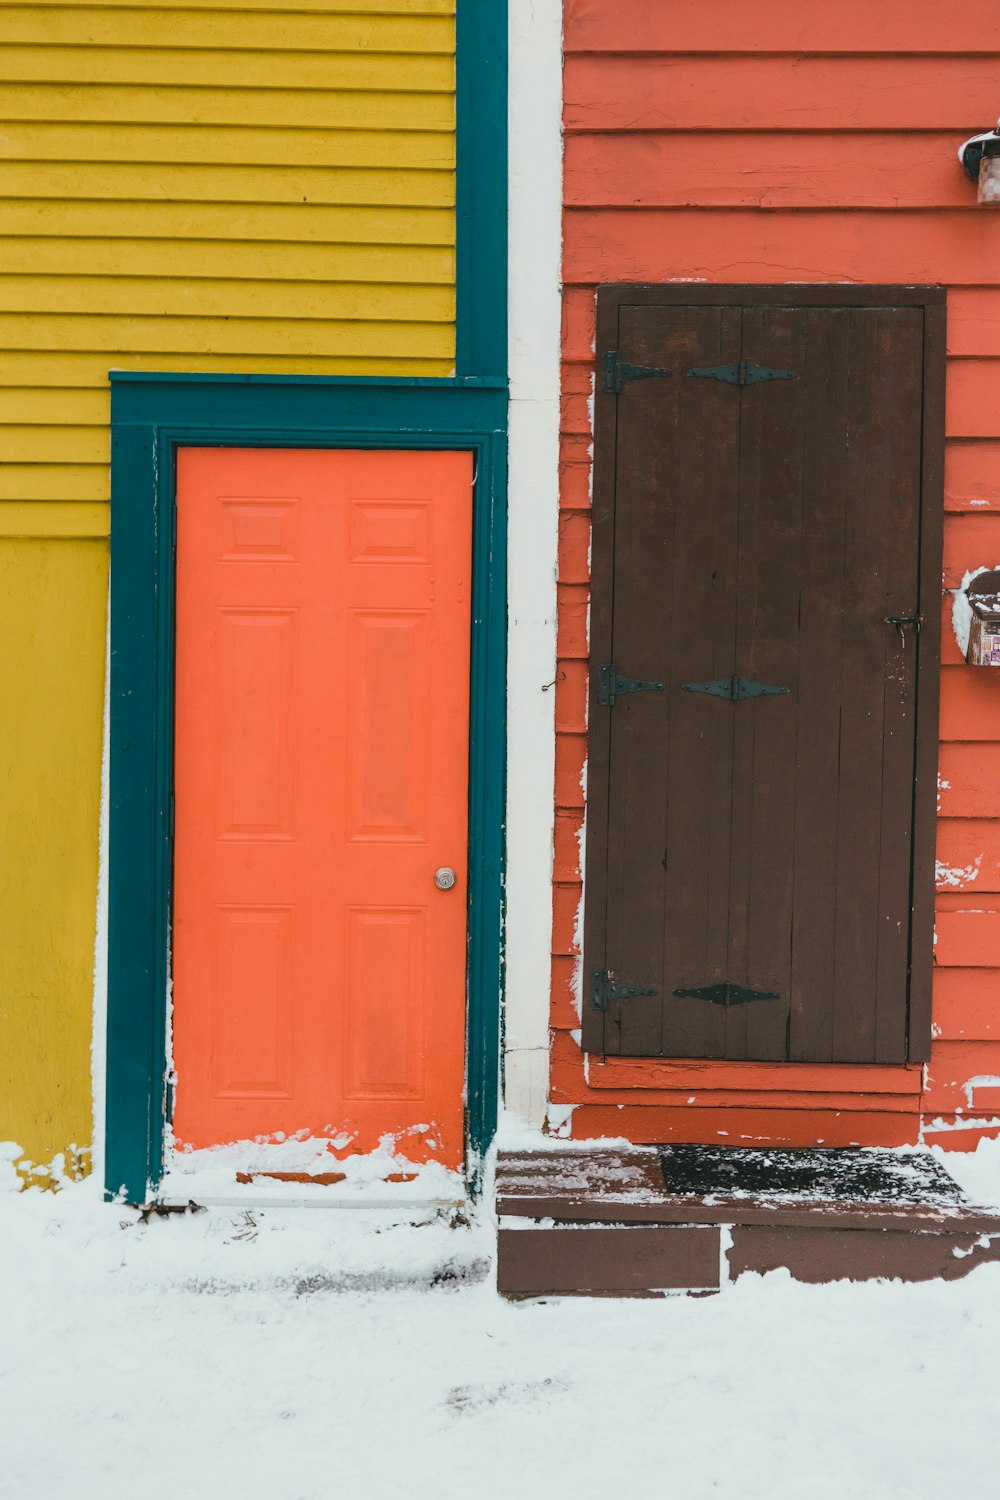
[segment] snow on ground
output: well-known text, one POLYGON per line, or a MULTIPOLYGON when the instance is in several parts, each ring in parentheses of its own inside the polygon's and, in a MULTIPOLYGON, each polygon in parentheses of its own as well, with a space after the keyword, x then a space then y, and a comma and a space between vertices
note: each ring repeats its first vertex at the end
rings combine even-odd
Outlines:
MULTIPOLYGON (((998 1493, 996 1434, 1000 1411, 1000 1265, 986 1265, 958 1284, 799 1286, 782 1274, 746 1278, 721 1296, 640 1301, 574 1300, 509 1305, 496 1297, 489 1272, 491 1225, 448 1227, 449 1211, 272 1208, 250 1212, 231 1207, 141 1221, 134 1211, 102 1204, 90 1181, 54 1194, 0 1192, 0 1496, 14 1500, 177 1500, 355 1500, 458 1500, 560 1500, 632 1494, 677 1500, 887 1500, 998 1493)), ((1000 1147, 945 1161, 979 1201, 1000 1201, 1000 1147)))

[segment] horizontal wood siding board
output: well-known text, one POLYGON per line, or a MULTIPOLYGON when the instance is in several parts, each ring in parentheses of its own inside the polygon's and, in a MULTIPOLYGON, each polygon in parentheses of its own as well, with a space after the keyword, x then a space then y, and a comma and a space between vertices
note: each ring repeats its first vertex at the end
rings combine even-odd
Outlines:
POLYGON ((0 83, 138 84, 173 85, 181 75, 191 84, 217 85, 221 63, 231 84, 237 88, 343 89, 409 92, 447 92, 453 85, 453 59, 448 55, 392 53, 335 53, 283 51, 278 49, 240 50, 148 47, 130 48, 26 45, 5 47, 0 53, 0 83))
POLYGON ((638 53, 707 52, 852 53, 1000 52, 1000 14, 990 0, 973 0, 961 12, 961 25, 955 25, 955 15, 932 0, 885 0, 875 8, 863 0, 845 0, 839 7, 791 7, 786 0, 762 0, 750 7, 737 0, 721 0, 712 6, 709 25, 702 0, 673 0, 670 5, 650 6, 647 0, 564 0, 564 49, 569 53, 580 51, 638 53))
POLYGON ((765 1144, 790 1147, 829 1146, 897 1146, 917 1144, 921 1117, 918 1109, 895 1112, 838 1111, 784 1108, 778 1100, 771 1108, 758 1109, 645 1106, 638 1100, 634 1106, 578 1105, 572 1113, 573 1139, 625 1138, 638 1143, 665 1143, 722 1144, 733 1147, 765 1144))
POLYGON ((949 517, 945 530, 944 560, 942 581, 945 594, 944 601, 946 608, 953 603, 946 592, 960 586, 966 572, 1000 557, 1000 515, 978 508, 967 514, 949 517))
POLYGON ((951 910, 938 909, 935 922, 935 961, 938 966, 960 968, 985 968, 1000 969, 1000 910, 989 905, 981 898, 963 896, 963 900, 969 904, 965 909, 951 910))
POLYGON ((99 503, 45 501, 41 503, 0 501, 0 536, 31 538, 43 537, 62 538, 106 538, 110 531, 110 511, 107 505, 99 503))
MULTIPOLYGON (((280 15, 285 12, 332 14, 368 13, 372 9, 371 0, 185 0, 176 8, 193 13, 204 11, 272 12, 280 15)), ((378 0, 378 11, 388 14, 453 15, 457 0, 378 0)), ((11 0, 9 9, 56 8, 70 7, 90 10, 94 0, 11 0)), ((102 0, 102 8, 119 11, 135 7, 135 0, 102 0)))
POLYGON ((446 359, 453 345, 453 328, 447 321, 421 322, 358 319, 354 321, 303 319, 239 317, 223 318, 126 314, 61 315, 38 313, 10 314, 3 323, 16 350, 105 350, 110 367, 123 367, 127 354, 159 350, 165 354, 186 353, 191 355, 229 353, 299 355, 308 368, 311 355, 390 356, 398 354, 446 359))
POLYGON ((421 92, 371 89, 335 88, 311 91, 267 87, 225 88, 216 80, 198 85, 178 78, 165 85, 52 83, 42 80, 26 84, 8 84, 0 97, 0 120, 11 122, 41 122, 45 127, 90 122, 102 127, 115 123, 185 127, 221 126, 231 129, 266 127, 304 129, 392 130, 395 134, 447 130, 454 125, 454 98, 451 88, 421 92))
POLYGON ((979 890, 994 892, 1000 891, 1000 821, 978 818, 950 819, 939 818, 937 825, 937 887, 946 890, 979 890))
POLYGON ((943 743, 939 750, 939 772, 938 791, 939 813, 942 817, 1000 819, 1000 745, 994 742, 976 743, 943 743))
POLYGON ((58 278, 0 275, 0 311, 15 314, 65 315, 69 317, 111 316, 279 319, 298 323, 336 318, 377 323, 451 323, 454 315, 454 293, 452 287, 408 285, 248 280, 227 280, 138 277, 119 278, 62 276, 58 278))
POLYGON ((946 446, 945 463, 945 486, 946 504, 969 506, 974 502, 982 505, 1000 501, 1000 440, 979 440, 968 442, 953 440, 946 446))
POLYGON ((637 1098, 634 1088, 590 1090, 571 1077, 563 1087, 563 1070, 552 1068, 551 1101, 557 1105, 617 1107, 622 1108, 640 1102, 644 1108, 666 1107, 748 1111, 752 1113, 777 1109, 784 1110, 898 1114, 902 1104, 912 1102, 914 1115, 918 1115, 920 1099, 888 1094, 798 1092, 788 1086, 765 1092, 754 1092, 745 1088, 716 1090, 696 1087, 692 1089, 647 1089, 637 1098))
POLYGON ((583 130, 652 132, 678 130, 737 132, 743 130, 797 131, 950 130, 980 129, 996 115, 996 59, 970 50, 970 55, 893 56, 891 89, 886 87, 886 59, 875 56, 775 56, 766 54, 704 55, 568 53, 564 78, 564 121, 568 133, 583 130))
POLYGON ((969 185, 955 159, 955 133, 907 133, 904 145, 894 136, 876 134, 743 132, 722 137, 701 131, 684 133, 572 134, 566 139, 564 200, 568 206, 816 208, 918 208, 969 208, 969 185), (905 168, 901 170, 900 154, 905 152, 905 168))
MULTIPOLYGON (((288 280, 288 246, 278 243, 125 238, 121 239, 21 237, 11 236, 0 241, 0 275, 69 275, 100 279, 137 278, 231 281, 258 280, 281 282, 288 280)), ((336 244, 297 246, 295 284, 351 283, 385 285, 454 285, 454 252, 449 245, 336 244)))
POLYGON ((940 733, 942 741, 995 741, 1000 738, 1000 697, 991 670, 971 670, 964 665, 957 666, 942 666, 941 679, 941 722, 940 733))
POLYGON ((949 366, 947 392, 946 429, 949 438, 991 438, 996 436, 1000 422, 1000 367, 999 360, 970 358, 954 362, 949 366))
POLYGON ((202 165, 271 165, 286 169, 290 159, 300 168, 381 167, 451 170, 455 160, 454 135, 446 122, 441 129, 304 129, 242 125, 210 126, 201 125, 58 122, 0 123, 0 154, 6 159, 54 162, 80 161, 141 163, 195 161, 202 165))
POLYGON ((454 202, 454 179, 451 170, 372 169, 360 164, 354 167, 192 165, 182 161, 167 165, 117 162, 90 164, 83 174, 76 162, 51 164, 45 161, 8 162, 4 168, 4 184, 12 197, 133 201, 174 201, 246 204, 263 203, 436 207, 449 206, 454 202))
MULTIPOLYGON (((7 351, 0 362, 0 387, 4 392, 4 403, 14 395, 30 400, 33 392, 47 390, 46 382, 80 391, 87 390, 107 402, 107 374, 116 362, 108 353, 54 350, 7 351)), ((430 357, 402 357, 393 353, 385 357, 343 356, 315 356, 311 361, 315 375, 393 376, 426 377, 438 374, 441 360, 430 357)), ((204 373, 300 374, 302 362, 294 356, 265 354, 250 357, 223 354, 201 355, 198 368, 204 373)), ((129 356, 129 369, 179 372, 190 370, 191 360, 182 354, 151 354, 147 352, 129 356)), ((44 402, 39 408, 42 422, 46 421, 44 402)))
POLYGON ((106 237, 110 239, 157 238, 280 242, 290 261, 298 245, 377 244, 454 245, 454 215, 448 207, 371 205, 204 202, 101 201, 41 199, 0 200, 0 235, 106 237))
POLYGON ((590 1060, 587 1077, 591 1089, 651 1089, 674 1087, 688 1093, 706 1088, 754 1091, 846 1092, 918 1097, 922 1087, 921 1070, 915 1067, 869 1066, 845 1064, 818 1065, 793 1063, 776 1065, 692 1060, 674 1061, 618 1058, 601 1060, 590 1060))
POLYGON ((996 265, 995 223, 990 214, 976 209, 971 193, 969 209, 928 212, 883 210, 774 212, 743 209, 566 209, 564 275, 570 285, 595 285, 606 280, 650 281, 688 278, 752 283, 784 277, 791 281, 826 284, 883 281, 978 286, 988 283, 996 265))
POLYGON ((1000 1042, 1000 1001, 996 973, 989 969, 951 969, 938 966, 933 975, 933 1010, 936 1036, 945 1041, 979 1041, 1000 1042))
POLYGON ((181 5, 86 6, 0 5, 0 34, 9 46, 29 46, 142 49, 206 48, 233 52, 271 50, 312 52, 439 53, 450 57, 454 37, 450 15, 393 13, 379 2, 363 9, 331 6, 325 14, 297 11, 275 14, 244 8, 236 29, 229 14, 181 5))

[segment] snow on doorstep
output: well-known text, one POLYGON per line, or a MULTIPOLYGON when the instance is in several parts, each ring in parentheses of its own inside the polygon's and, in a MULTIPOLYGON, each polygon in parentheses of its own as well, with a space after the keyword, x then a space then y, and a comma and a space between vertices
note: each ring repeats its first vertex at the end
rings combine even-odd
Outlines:
MULTIPOLYGON (((505 1304, 476 1266, 492 1252, 490 1220, 450 1228, 448 1211, 399 1216, 284 1210, 212 1211, 141 1220, 137 1212, 101 1202, 93 1180, 56 1194, 16 1193, 7 1160, 0 1199, 0 1495, 5 1500, 178 1500, 456 1500, 471 1493, 479 1500, 595 1500, 634 1493, 672 1500, 932 1500, 951 1494, 988 1496, 996 1489, 997 1347, 1000 1340, 1000 1265, 987 1265, 955 1283, 802 1286, 780 1273, 743 1279, 717 1298, 505 1304)), ((941 1158, 974 1200, 1000 1202, 1000 1148, 991 1143, 968 1156, 941 1158)))
POLYGON ((197 1150, 169 1149, 168 1166, 157 1197, 164 1203, 198 1203, 295 1202, 314 1200, 319 1204, 370 1204, 374 1198, 390 1204, 461 1203, 466 1196, 462 1175, 435 1162, 414 1163, 392 1135, 384 1137, 378 1150, 364 1154, 342 1154, 350 1139, 332 1140, 304 1135, 280 1140, 243 1141, 230 1145, 197 1150), (276 1179, 275 1173, 303 1175, 343 1174, 343 1181, 318 1185, 276 1179))

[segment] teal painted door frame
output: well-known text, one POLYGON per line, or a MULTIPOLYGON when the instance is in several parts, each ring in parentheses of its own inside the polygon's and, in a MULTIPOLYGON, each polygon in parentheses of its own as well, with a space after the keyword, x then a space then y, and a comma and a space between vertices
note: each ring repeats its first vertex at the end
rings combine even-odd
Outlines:
POLYGON ((476 1191, 480 1161, 494 1133, 498 1106, 502 972, 506 615, 506 392, 501 385, 451 386, 434 382, 352 382, 270 377, 124 376, 112 377, 112 529, 108 1027, 105 1193, 133 1202, 149 1202, 163 1173, 164 1128, 171 1109, 166 1044, 173 844, 170 813, 173 782, 175 460, 184 445, 465 449, 474 452, 467 1008, 467 1161, 470 1188, 476 1191))
POLYGON ((173 773, 174 531, 176 451, 182 445, 472 449, 475 457, 470 746, 470 872, 468 950, 467 1157, 470 1188, 477 1190, 481 1158, 494 1134, 499 1097, 502 988, 506 629, 507 232, 507 0, 456 0, 456 372, 451 380, 112 373, 111 704, 109 886, 109 953, 105 1181, 106 1195, 142 1203, 154 1195, 163 1170, 164 1125, 170 1108, 166 1047, 172 852, 170 813, 173 773))

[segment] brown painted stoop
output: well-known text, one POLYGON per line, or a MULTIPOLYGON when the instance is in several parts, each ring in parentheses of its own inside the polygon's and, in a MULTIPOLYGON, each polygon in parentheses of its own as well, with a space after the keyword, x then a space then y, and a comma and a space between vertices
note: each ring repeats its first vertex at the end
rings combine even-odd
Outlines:
POLYGON ((959 1278, 986 1261, 1000 1259, 1000 1211, 974 1207, 935 1157, 923 1152, 900 1154, 884 1150, 727 1148, 685 1145, 618 1149, 568 1149, 525 1153, 501 1152, 497 1164, 498 1291, 511 1298, 559 1295, 635 1296, 715 1292, 744 1273, 786 1268, 797 1280, 809 1282, 895 1278, 907 1281, 959 1278))

